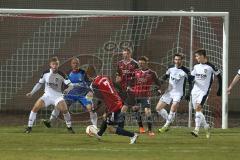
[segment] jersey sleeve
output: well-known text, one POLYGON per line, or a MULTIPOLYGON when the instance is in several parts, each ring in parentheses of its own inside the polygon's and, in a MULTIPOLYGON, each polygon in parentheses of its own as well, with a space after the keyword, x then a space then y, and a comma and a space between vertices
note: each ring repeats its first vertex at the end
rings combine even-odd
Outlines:
POLYGON ((71 81, 68 79, 64 79, 64 84, 67 85, 71 84, 71 81))
POLYGON ((63 81, 64 84, 66 85, 70 85, 71 83, 72 82, 68 79, 68 75, 67 77, 66 74, 60 71, 58 71, 58 74, 62 76, 64 80, 63 81))
POLYGON ((166 72, 166 75, 170 75, 170 69, 168 68, 166 72))
POLYGON ((216 67, 214 67, 216 66, 211 63, 207 62, 206 64, 210 66, 212 69, 212 73, 217 76, 218 75, 221 73, 219 69, 216 67))
POLYGON ((194 76, 195 76, 196 72, 195 66, 191 72, 191 75, 194 76))
POLYGON ((238 71, 238 75, 240 76, 240 68, 238 71))
POLYGON ((219 75, 221 73, 219 69, 217 69, 214 65, 213 67, 213 71, 214 75, 219 75))
POLYGON ((45 73, 42 73, 41 77, 40 78, 38 83, 43 84, 45 83, 45 75, 44 77, 45 73))

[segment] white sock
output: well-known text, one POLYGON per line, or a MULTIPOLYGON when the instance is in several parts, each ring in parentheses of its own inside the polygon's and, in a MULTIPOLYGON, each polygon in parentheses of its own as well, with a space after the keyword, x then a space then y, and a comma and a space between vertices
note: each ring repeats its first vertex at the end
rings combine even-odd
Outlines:
POLYGON ((157 111, 158 113, 158 115, 162 116, 162 119, 163 117, 166 121, 168 118, 168 113, 167 112, 164 108, 159 111, 157 111))
POLYGON ((166 127, 170 125, 175 119, 176 112, 173 112, 171 110, 168 116, 167 120, 164 126, 166 127))
POLYGON ((209 127, 208 123, 207 123, 204 115, 201 111, 201 117, 202 121, 201 119, 201 124, 205 129, 209 127))
POLYGON ((200 127, 201 127, 202 117, 202 113, 200 112, 196 112, 195 115, 195 130, 199 131, 200 127))
POLYGON ((67 114, 63 114, 66 125, 68 128, 71 127, 71 117, 69 112, 65 113, 67 114))
POLYGON ((56 120, 60 113, 61 112, 57 109, 54 109, 52 112, 49 120, 51 121, 56 120))
POLYGON ((28 123, 28 127, 32 127, 36 119, 36 117, 37 113, 36 113, 32 111, 31 110, 29 117, 28 123))
POLYGON ((89 112, 90 116, 90 119, 93 125, 97 126, 97 119, 98 121, 97 113, 95 112, 91 112, 93 111, 89 112))

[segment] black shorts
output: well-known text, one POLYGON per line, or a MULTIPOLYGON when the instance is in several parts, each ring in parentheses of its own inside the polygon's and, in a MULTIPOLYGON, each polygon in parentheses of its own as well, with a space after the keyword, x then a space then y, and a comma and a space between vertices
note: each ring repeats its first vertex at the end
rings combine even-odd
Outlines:
POLYGON ((140 97, 142 98, 135 98, 135 105, 146 108, 150 108, 151 104, 150 106, 150 98, 146 97, 147 98, 143 97, 145 98, 140 97))
POLYGON ((127 106, 138 106, 146 108, 150 108, 151 104, 150 102, 150 98, 148 97, 135 97, 134 95, 130 94, 129 93, 125 103, 127 106))
POLYGON ((106 121, 108 125, 118 125, 118 124, 123 122, 124 120, 123 116, 122 118, 121 110, 118 110, 120 111, 109 113, 107 114, 106 121))

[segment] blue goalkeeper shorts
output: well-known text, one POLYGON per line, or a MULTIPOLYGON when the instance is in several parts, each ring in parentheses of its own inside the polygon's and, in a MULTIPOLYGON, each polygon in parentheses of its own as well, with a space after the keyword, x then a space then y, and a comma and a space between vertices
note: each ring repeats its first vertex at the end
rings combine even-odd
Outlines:
POLYGON ((81 96, 69 94, 68 94, 64 96, 64 98, 68 106, 69 106, 74 103, 79 102, 85 109, 87 105, 91 105, 93 104, 92 100, 89 99, 85 96, 81 96))

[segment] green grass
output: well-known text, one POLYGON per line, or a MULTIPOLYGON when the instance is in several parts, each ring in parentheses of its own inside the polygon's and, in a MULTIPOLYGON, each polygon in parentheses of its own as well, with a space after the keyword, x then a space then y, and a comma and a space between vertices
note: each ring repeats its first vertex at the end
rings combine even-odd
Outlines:
POLYGON ((48 129, 41 127, 34 128, 32 134, 26 134, 22 133, 24 127, 0 127, 0 160, 46 160, 50 159, 63 160, 111 160, 127 160, 134 159, 138 160, 142 159, 151 160, 217 160, 224 160, 228 159, 233 160, 240 160, 240 129, 231 129, 225 130, 217 129, 213 130, 211 139, 206 139, 204 132, 201 132, 200 137, 197 138, 193 137, 189 134, 190 130, 186 128, 180 129, 173 129, 165 134, 159 134, 154 137, 150 137, 146 135, 142 135, 140 136, 137 144, 129 145, 129 138, 109 134, 104 136, 102 141, 97 141, 95 138, 86 136, 82 130, 78 129, 76 130, 78 133, 74 135, 68 134, 66 130, 62 128, 56 128, 48 129))

